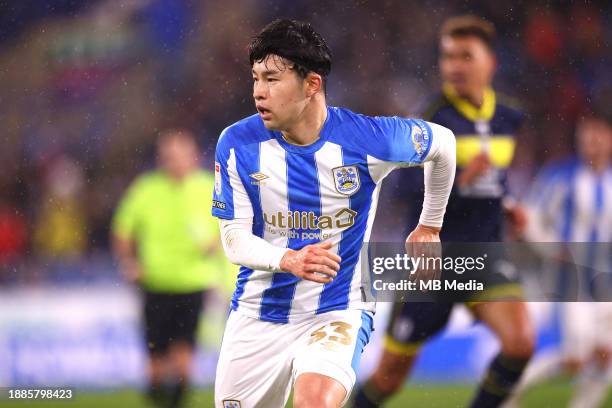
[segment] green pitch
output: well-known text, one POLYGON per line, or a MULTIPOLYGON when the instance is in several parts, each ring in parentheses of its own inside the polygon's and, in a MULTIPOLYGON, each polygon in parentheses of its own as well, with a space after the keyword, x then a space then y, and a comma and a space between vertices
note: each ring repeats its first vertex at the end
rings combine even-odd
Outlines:
MULTIPOLYGON (((0 407, 31 408, 119 408, 123 407, 138 408, 152 407, 138 391, 129 390, 114 392, 85 393, 76 390, 74 400, 61 402, 55 401, 16 401, 0 400, 0 407)), ((410 385, 386 405, 390 408, 403 408, 407 407, 438 408, 465 407, 469 401, 474 387, 458 385, 435 386, 429 385, 410 385)), ((523 402, 523 407, 552 408, 566 406, 572 390, 571 385, 565 381, 558 381, 534 389, 528 394, 523 402)), ((185 408, 206 408, 213 407, 212 400, 212 390, 195 390, 190 395, 185 408)), ((612 395, 610 395, 602 407, 612 407, 612 395)))

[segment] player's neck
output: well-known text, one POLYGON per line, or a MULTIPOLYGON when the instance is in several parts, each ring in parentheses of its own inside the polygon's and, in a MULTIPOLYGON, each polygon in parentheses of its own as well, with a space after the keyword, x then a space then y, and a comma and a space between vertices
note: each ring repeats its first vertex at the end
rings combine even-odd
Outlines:
POLYGON ((461 96, 471 104, 477 108, 481 108, 484 102, 484 97, 485 89, 478 89, 463 96, 461 96))
POLYGON ((312 100, 304 110, 294 125, 287 129, 282 131, 283 138, 289 143, 302 146, 310 145, 320 138, 320 133, 327 117, 327 108, 324 98, 318 98, 312 100))
POLYGON ((595 173, 600 174, 604 173, 605 171, 609 166, 609 159, 606 157, 598 157, 588 162, 590 167, 595 173))

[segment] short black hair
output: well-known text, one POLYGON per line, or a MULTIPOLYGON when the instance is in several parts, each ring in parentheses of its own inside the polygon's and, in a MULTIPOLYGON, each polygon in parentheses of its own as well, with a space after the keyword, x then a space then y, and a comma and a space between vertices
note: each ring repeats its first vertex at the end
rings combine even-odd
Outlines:
POLYGON ((479 39, 488 47, 490 51, 494 51, 497 37, 495 27, 492 23, 480 17, 472 15, 463 15, 449 18, 444 22, 440 31, 440 38, 445 36, 456 37, 475 37, 479 39))
POLYGON ((252 40, 249 46, 249 59, 251 67, 256 62, 262 61, 271 53, 295 63, 293 69, 304 79, 309 72, 314 72, 326 78, 331 70, 331 51, 322 36, 313 29, 309 23, 285 19, 277 19, 264 27, 252 40))

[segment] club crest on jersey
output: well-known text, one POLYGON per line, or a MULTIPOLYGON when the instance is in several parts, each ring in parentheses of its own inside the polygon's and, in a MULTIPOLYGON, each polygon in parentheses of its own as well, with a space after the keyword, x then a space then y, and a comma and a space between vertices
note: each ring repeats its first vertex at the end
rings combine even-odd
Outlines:
POLYGON ((419 124, 415 123, 412 127, 411 136, 412 141, 415 151, 417 155, 421 156, 427 148, 429 144, 429 136, 426 128, 423 127, 419 124))
POLYGON ((241 408, 241 404, 240 401, 234 400, 223 400, 223 408, 241 408))
POLYGON ((336 190, 340 193, 344 195, 351 195, 358 191, 360 187, 360 183, 359 174, 356 166, 343 166, 332 169, 335 185, 336 190))

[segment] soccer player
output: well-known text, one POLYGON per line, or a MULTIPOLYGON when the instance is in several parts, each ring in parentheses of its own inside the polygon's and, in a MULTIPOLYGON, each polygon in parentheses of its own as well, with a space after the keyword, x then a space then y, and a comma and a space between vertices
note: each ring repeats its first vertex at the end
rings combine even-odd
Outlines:
POLYGON ((237 122, 222 131, 216 150, 213 214, 219 218, 223 244, 228 258, 241 266, 224 335, 216 374, 215 403, 217 407, 284 407, 293 385, 295 407, 338 407, 345 403, 353 387, 361 353, 371 337, 374 303, 364 301, 362 282, 361 247, 369 238, 375 214, 380 183, 387 174, 396 167, 425 164, 425 197, 420 223, 408 238, 408 242, 439 242, 439 233, 455 170, 455 143, 452 131, 431 123, 394 117, 369 117, 326 104, 325 81, 331 69, 331 53, 324 39, 306 23, 278 19, 265 27, 252 41, 249 48, 249 58, 252 68, 254 101, 258 113, 237 122))
MULTIPOLYGON (((441 28, 439 65, 443 83, 442 92, 425 112, 424 117, 454 131, 457 141, 457 178, 448 206, 442 240, 449 242, 502 242, 502 229, 505 210, 515 220, 521 220, 524 216, 518 208, 504 209, 505 173, 512 160, 516 135, 524 116, 510 103, 491 88, 496 65, 494 50, 495 30, 491 23, 474 16, 461 16, 448 19, 441 28)), ((493 360, 471 403, 471 407, 496 407, 505 399, 519 378, 533 351, 533 332, 520 286, 511 282, 503 275, 492 271, 486 290, 468 299, 471 312, 494 332, 501 344, 501 350, 493 360)), ((355 407, 375 407, 380 405, 401 387, 410 371, 423 343, 442 329, 448 322, 453 306, 450 302, 411 303, 395 303, 385 339, 383 355, 376 370, 356 394, 355 407)))
POLYGON ((208 211, 210 201, 201 199, 212 194, 214 183, 213 175, 198 169, 198 151, 195 140, 188 131, 172 130, 162 133, 158 142, 158 158, 160 169, 140 176, 130 187, 118 206, 112 225, 114 250, 122 273, 130 281, 138 283, 142 289, 144 300, 143 312, 145 336, 148 352, 149 395, 157 406, 176 407, 181 405, 189 382, 195 334, 202 308, 203 292, 212 282, 223 255, 215 220, 208 211))
MULTIPOLYGON (((542 168, 533 186, 527 206, 529 223, 525 234, 527 239, 534 242, 553 242, 608 243, 612 241, 612 99, 595 98, 597 102, 590 111, 579 121, 576 134, 577 156, 542 168)), ((530 387, 563 373, 578 377, 576 389, 569 407, 592 408, 599 407, 605 397, 607 388, 612 380, 612 302, 575 302, 559 303, 561 309, 562 343, 561 348, 543 352, 530 364, 508 407, 517 406, 519 399, 530 387)), ((610 290, 609 277, 598 276, 593 271, 610 272, 610 253, 608 248, 597 249, 596 245, 588 247, 577 243, 573 261, 578 268, 572 287, 566 270, 557 265, 558 285, 554 292, 568 300, 568 289, 584 299, 597 300, 601 294, 598 290, 609 291, 602 296, 607 297, 610 290)))

